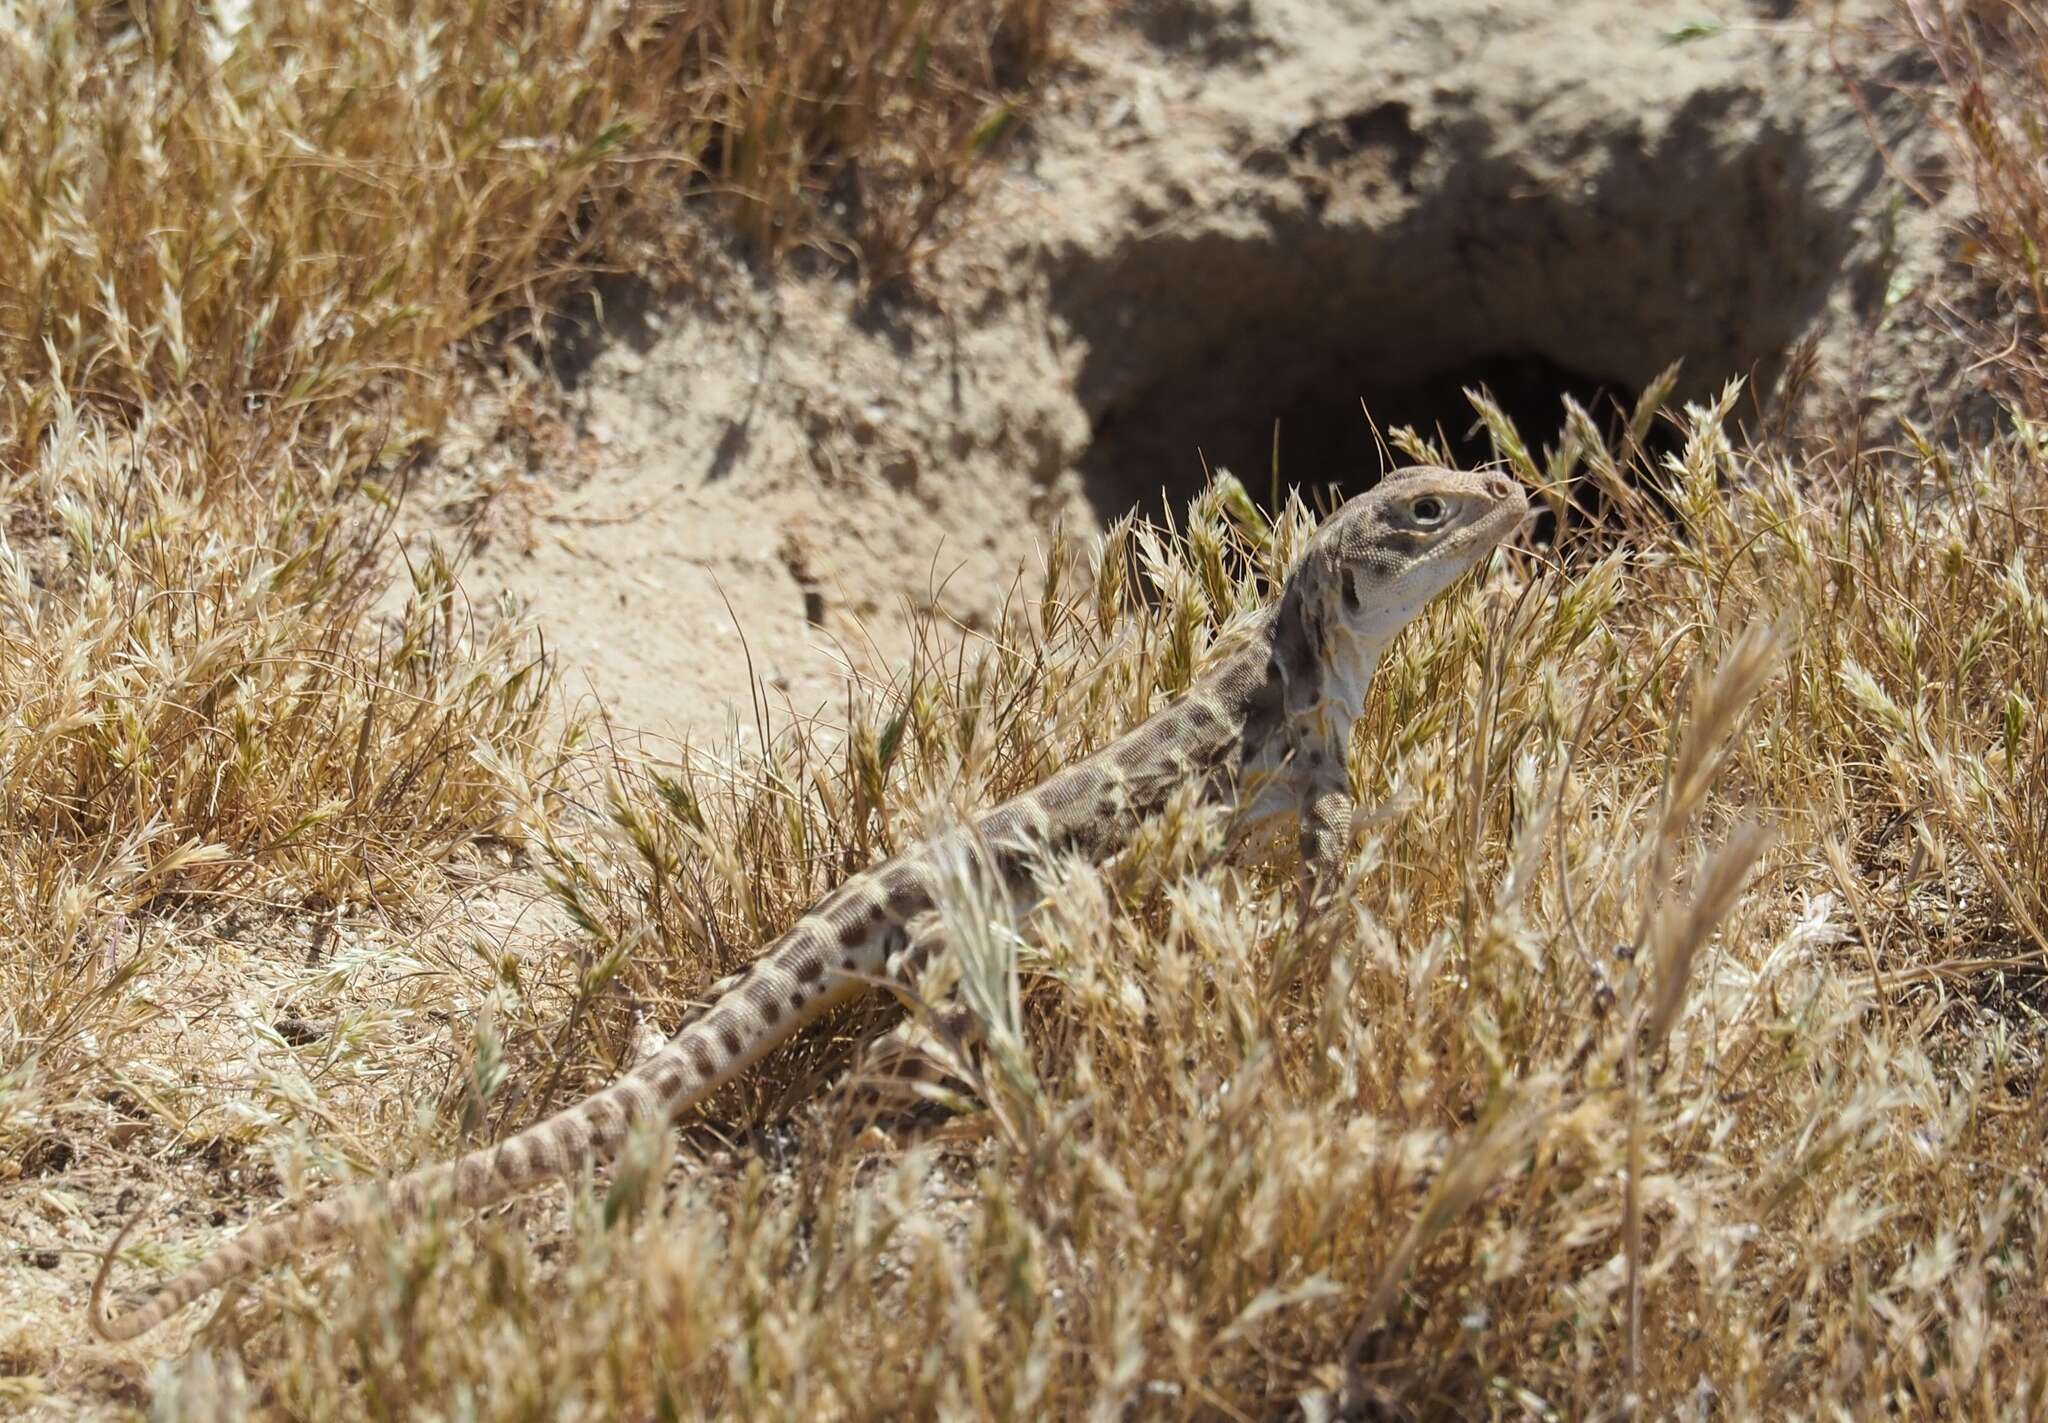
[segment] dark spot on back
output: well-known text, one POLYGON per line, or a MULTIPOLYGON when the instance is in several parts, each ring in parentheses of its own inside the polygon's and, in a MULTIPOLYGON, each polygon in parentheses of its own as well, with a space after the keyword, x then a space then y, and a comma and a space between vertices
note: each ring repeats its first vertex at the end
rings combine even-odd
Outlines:
POLYGON ((1114 760, 1118 767, 1127 777, 1135 773, 1140 774, 1152 771, 1157 761, 1157 748, 1148 737, 1128 742, 1116 750, 1114 760))
POLYGON ((738 1032, 730 1023, 720 1026, 720 1040, 722 1045, 729 1057, 735 1057, 739 1055, 742 1049, 742 1041, 738 1032))
POLYGON ((788 1005, 791 1013, 800 1013, 804 1007, 807 1000, 805 994, 800 990, 790 992, 788 999, 788 1005))
POLYGON ((839 932, 839 942, 842 947, 851 948, 865 941, 875 920, 880 917, 881 911, 877 908, 850 921, 839 932))
POLYGON ((757 1008, 764 1025, 772 1027, 779 1021, 781 1014, 781 1004, 771 996, 765 1001, 758 1004, 757 1008))
POLYGON ((1092 757, 1089 761, 1077 766, 1060 779, 1067 798, 1077 800, 1094 798, 1110 777, 1092 757))
POLYGON ((794 975, 800 983, 813 983, 822 979, 825 972, 824 956, 814 953, 805 957, 795 968, 794 975))
POLYGON ((925 893, 918 876, 906 873, 891 877, 887 886, 889 911, 899 916, 904 916, 915 910, 925 907, 925 893))

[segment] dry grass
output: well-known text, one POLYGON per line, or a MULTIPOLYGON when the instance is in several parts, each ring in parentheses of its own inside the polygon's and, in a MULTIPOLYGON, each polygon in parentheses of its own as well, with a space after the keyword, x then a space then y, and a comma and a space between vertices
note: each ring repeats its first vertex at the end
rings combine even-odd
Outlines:
MULTIPOLYGON (((275 1199, 281 1177, 331 1177, 501 1130, 594 1083, 627 1055, 632 1001, 669 1014, 825 888, 961 807, 1009 793, 1145 715, 1185 682, 1289 562, 1309 515, 1262 516, 1227 483, 1202 497, 1178 538, 1120 525, 1097 559, 1060 547, 1032 597, 971 666, 924 660, 858 699, 837 747, 794 731, 762 761, 612 768, 605 838, 574 816, 545 726, 546 669, 518 636, 472 633, 433 564, 392 600, 375 520, 410 431, 431 427, 453 343, 488 318, 534 312, 580 267, 632 249, 647 192, 713 181, 742 224, 773 243, 864 153, 903 178, 880 249, 907 259, 979 138, 999 51, 1042 53, 1047 14, 1029 5, 955 7, 928 47, 909 7, 815 7, 885 78, 845 92, 801 6, 577 18, 538 6, 392 15, 282 7, 295 45, 222 60, 192 14, 136 37, 113 8, 60 44, 51 10, 1 60, 49 100, 0 136, 0 268, 38 274, 0 299, 8 439, 0 931, 0 1207, 33 1311, 0 1328, 0 1401, 196 1418, 1143 1416, 2027 1416, 2047 1407, 2040 997, 2048 935, 2048 452, 2032 426, 1991 447, 1787 453, 1732 444, 1726 405, 1686 413, 1667 515, 1632 514, 1619 455, 1582 422, 1573 449, 1540 469, 1498 425, 1504 457, 1557 499, 1574 468, 1615 489, 1618 526, 1506 567, 1434 608, 1382 667, 1353 768, 1374 814, 1336 909, 1304 924, 1285 878, 1219 866, 1213 816, 1170 814, 1115 866, 1046 865, 1044 907, 1014 926, 963 882, 950 907, 962 994, 992 1046, 969 1071, 968 1109, 908 1150, 852 1135, 829 1077, 869 1019, 816 1034, 710 1113, 664 1200, 657 1142, 551 1224, 547 1196, 490 1221, 420 1227, 274 1275, 158 1367, 85 1343, 75 1314, 118 1179, 170 1177, 235 1211, 275 1199), (330 970, 390 984, 321 1050, 267 1056, 256 1112, 222 1109, 223 1079, 160 1021, 211 972, 260 973, 263 953, 190 943, 221 904, 422 913, 490 836, 528 844, 588 939, 578 957, 448 963, 352 948, 330 970), (391 1085, 393 1050, 454 1034, 450 1100, 391 1085), (702 86, 654 83, 646 52, 702 86)), ((2006 359, 2017 411, 2039 411, 2040 137, 1994 106, 1983 244, 2024 337, 2006 359)), ((176 1267, 231 1225, 196 1211, 146 1232, 123 1276, 176 1267)), ((2037 32, 1928 34, 1946 62, 2040 63, 2037 32)))
MULTIPOLYGON (((593 1203, 560 1271, 514 1231, 358 1267, 314 1316, 286 1322, 292 1413, 393 1416, 495 1380, 502 1412, 829 1416, 1266 1415, 1298 1400, 1313 1414, 1346 1396, 1426 1413, 1600 1413, 1640 1397, 1652 1412, 2019 1415, 2042 1397, 2036 1264, 2045 1205, 2035 1184, 2040 821, 2048 772, 2038 720, 2048 621, 2020 575, 2048 554, 2042 466, 2016 447, 1962 471, 1907 451, 1797 469, 1737 454, 1712 410, 1691 417, 1675 527, 1635 529, 1624 552, 1566 549, 1558 573, 1527 567, 1431 614, 1384 667, 1356 771, 1383 813, 1338 913, 1301 925, 1288 884, 1216 866, 1213 821, 1173 818, 1116 867, 1048 866, 1048 905, 1016 934, 962 905, 963 976, 995 1043, 1014 1042, 1008 972, 1027 973, 1022 1053, 995 1053, 974 1082, 975 1111, 935 1146, 873 1161, 842 1136, 835 1098, 805 1116, 793 1165, 688 1170, 657 1217, 609 1228, 593 1203)), ((613 854, 559 845, 562 877, 605 942, 637 941, 641 990, 677 998, 839 876, 916 833, 931 807, 1000 795, 1133 721, 1179 684, 1297 542, 1301 511, 1269 530, 1226 488, 1211 492, 1172 546, 1119 529, 1094 581, 1069 565, 1025 633, 967 673, 925 666, 869 711, 832 764, 796 737, 769 764, 621 788, 613 854)), ((771 1065, 767 1093, 808 1094, 829 1044, 771 1065)))
POLYGON ((2037 8, 2011 0, 1985 0, 1962 7, 1907 4, 1901 17, 1939 75, 1931 112, 1943 125, 1972 183, 1976 211, 1958 254, 1976 269, 1990 298, 1975 343, 1999 356, 1991 365, 2008 378, 2007 392, 2030 416, 2041 417, 2040 397, 2048 388, 2048 355, 2041 348, 2039 318, 2048 308, 2048 252, 2043 251, 2042 234, 2048 230, 2048 186, 2040 169, 2048 144, 2040 116, 2048 106, 2048 22, 2037 8))
POLYGON ((432 1049, 447 1008, 519 973, 444 931, 424 950, 379 941, 379 921, 447 913, 533 814, 565 813, 562 745, 541 646, 514 621, 474 623, 437 555, 397 566, 385 524, 413 459, 444 420, 471 337, 546 338, 557 312, 612 266, 687 281, 691 253, 673 217, 683 202, 720 214, 770 257, 803 241, 844 253, 870 283, 910 272, 1016 100, 1006 90, 1049 54, 1052 7, 1034 0, 961 4, 345 5, 344 4, 0 6, 0 600, 0 794, 8 830, 0 860, 0 1231, 11 1243, 0 1327, 0 1412, 88 1376, 49 1327, 59 1266, 124 1180, 176 1177, 193 1196, 275 1191, 274 1161, 376 1161, 413 1132, 402 1047, 432 1049), (280 1036, 303 1005, 330 1014, 337 989, 345 1006, 301 1059, 280 1036), (314 973, 288 971, 299 917, 313 919, 314 973))
POLYGON ((454 341, 495 321, 533 322, 592 267, 683 258, 672 217, 679 198, 701 192, 774 251, 797 239, 828 239, 883 275, 900 272, 929 238, 937 196, 957 191, 1011 107, 990 86, 1044 57, 1050 40, 1045 0, 993 0, 941 8, 847 0, 788 5, 746 0, 710 5, 348 5, 289 0, 281 5, 144 7, 37 4, 10 11, 0 38, 0 77, 14 109, 0 136, 0 267, 11 279, 0 291, 0 450, 18 462, 36 449, 54 406, 49 377, 83 402, 124 415, 171 406, 205 431, 256 426, 280 439, 312 418, 345 425, 396 387, 413 394, 387 443, 436 418, 454 341), (815 201, 829 181, 848 195, 836 208, 815 201))

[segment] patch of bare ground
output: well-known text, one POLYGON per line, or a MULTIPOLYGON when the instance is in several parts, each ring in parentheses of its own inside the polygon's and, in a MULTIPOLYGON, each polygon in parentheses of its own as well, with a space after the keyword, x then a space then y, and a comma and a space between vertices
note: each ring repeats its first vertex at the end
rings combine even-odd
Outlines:
POLYGON ((758 736, 758 711, 843 722, 848 673, 887 682, 923 612, 983 631, 1009 606, 1057 523, 1079 531, 1140 505, 1156 516, 1181 506, 1212 467, 1230 468, 1262 499, 1283 484, 1359 489, 1384 468, 1386 428, 1441 432, 1460 460, 1491 456, 1462 392, 1484 386, 1540 445, 1558 446, 1569 396, 1604 430, 1675 365, 1677 402, 1746 379, 1745 427, 1880 431, 1899 412, 1930 420, 1985 410, 1982 372, 1956 353, 1943 232, 1952 189, 1938 135, 1922 120, 1926 59, 1882 34, 1765 5, 1705 26, 1686 5, 1326 5, 1186 5, 1084 25, 988 182, 953 216, 913 282, 877 287, 832 264, 720 265, 683 292, 625 282, 576 307, 564 383, 547 407, 550 441, 496 438, 507 413, 488 402, 436 466, 435 486, 476 549, 464 581, 477 599, 508 593, 540 614, 574 687, 598 693, 618 726, 673 736, 758 736), (478 490, 518 490, 475 525, 478 490))

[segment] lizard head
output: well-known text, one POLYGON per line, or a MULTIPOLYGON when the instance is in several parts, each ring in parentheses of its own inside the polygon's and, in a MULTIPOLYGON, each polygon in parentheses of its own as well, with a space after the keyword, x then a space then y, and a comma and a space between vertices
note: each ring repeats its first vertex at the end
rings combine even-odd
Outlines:
POLYGON ((1523 524, 1530 510, 1526 497, 1517 482, 1501 474, 1464 472, 1437 467, 1414 467, 1393 472, 1373 489, 1346 502, 1314 532, 1284 594, 1275 654, 1286 683, 1289 710, 1299 715, 1328 702, 1344 717, 1357 714, 1381 650, 1424 606, 1523 524))

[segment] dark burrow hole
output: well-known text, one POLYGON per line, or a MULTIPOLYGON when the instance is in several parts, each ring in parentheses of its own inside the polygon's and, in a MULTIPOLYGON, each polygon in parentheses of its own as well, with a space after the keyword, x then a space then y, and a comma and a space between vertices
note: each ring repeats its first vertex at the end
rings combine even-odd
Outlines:
MULTIPOLYGON (((1578 136, 1579 182, 1474 137, 1486 133, 1454 116, 1386 101, 1311 122, 1282 147, 1246 151, 1243 180, 1210 210, 1172 194, 1155 204, 1164 218, 1104 251, 1077 251, 1053 287, 1058 314, 1085 352, 1073 387, 1092 428, 1081 462, 1088 496, 1102 517, 1183 505, 1212 469, 1225 466, 1262 500, 1276 487, 1354 494, 1407 458, 1383 451, 1372 429, 1406 425, 1444 441, 1453 460, 1469 468, 1495 458, 1463 390, 1486 387, 1537 456, 1558 444, 1570 395, 1613 442, 1642 390, 1676 361, 1682 370, 1666 410, 1714 395, 1732 376, 1749 379, 1752 398, 1771 389, 1797 339, 1822 310, 1849 238, 1796 132, 1745 128, 1745 143, 1724 142, 1725 107, 1708 96, 1689 106, 1653 144, 1630 126, 1578 136)), ((1654 468, 1677 432, 1659 419, 1637 468, 1654 468)), ((1573 498, 1599 509, 1583 482, 1573 498)))
MULTIPOLYGON (((1611 443, 1616 442, 1641 394, 1625 384, 1568 368, 1538 352, 1494 352, 1418 376, 1360 383, 1356 360, 1335 360, 1286 391, 1248 392, 1233 401, 1226 392, 1196 392, 1167 410, 1150 400, 1100 419, 1082 466, 1089 498, 1105 516, 1136 506, 1150 517, 1182 508, 1216 469, 1229 469, 1263 505, 1291 487, 1340 499, 1362 491, 1413 460, 1385 439, 1385 432, 1404 425, 1443 446, 1458 467, 1476 468, 1496 459, 1496 451, 1466 392, 1484 389, 1507 415, 1539 461, 1564 435, 1564 396, 1582 405, 1611 443)), ((1677 449, 1676 428, 1658 420, 1646 440, 1653 457, 1677 449)), ((1597 512, 1597 501, 1581 490, 1588 512, 1597 512)))

